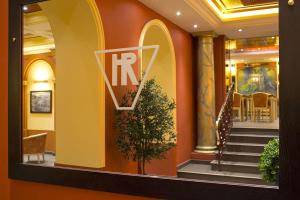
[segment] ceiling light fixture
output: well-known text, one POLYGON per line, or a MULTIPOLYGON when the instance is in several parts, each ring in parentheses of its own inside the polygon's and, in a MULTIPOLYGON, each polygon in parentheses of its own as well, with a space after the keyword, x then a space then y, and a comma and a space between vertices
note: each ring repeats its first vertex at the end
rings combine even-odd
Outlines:
POLYGON ((180 16, 181 14, 180 10, 179 12, 178 10, 176 13, 177 16, 180 16))
POLYGON ((244 30, 240 28, 239 30, 238 28, 238 32, 242 32, 244 30))
POLYGON ((28 11, 28 7, 27 6, 23 6, 23 11, 28 11))
POLYGON ((199 25, 195 24, 192 26, 196 29, 199 27, 197 26, 199 25))

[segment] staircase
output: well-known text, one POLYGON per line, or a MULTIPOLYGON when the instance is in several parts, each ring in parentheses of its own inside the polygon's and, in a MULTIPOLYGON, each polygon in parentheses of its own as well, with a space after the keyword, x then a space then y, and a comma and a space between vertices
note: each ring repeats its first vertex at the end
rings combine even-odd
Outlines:
POLYGON ((231 132, 230 136, 223 153, 222 166, 222 171, 219 171, 218 160, 206 161, 192 160, 179 167, 178 172, 177 170, 178 177, 184 178, 199 179, 204 180, 228 182, 235 183, 240 183, 260 185, 271 185, 262 180, 258 166, 260 156, 263 151, 265 145, 273 138, 278 137, 278 130, 268 129, 241 129, 243 128, 235 129, 233 128, 231 132))

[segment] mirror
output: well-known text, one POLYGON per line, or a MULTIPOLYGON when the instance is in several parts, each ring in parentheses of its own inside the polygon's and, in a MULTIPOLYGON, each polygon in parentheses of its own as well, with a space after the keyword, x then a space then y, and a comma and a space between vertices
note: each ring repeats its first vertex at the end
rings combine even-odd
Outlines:
POLYGON ((278 88, 279 60, 278 37, 276 31, 268 37, 255 37, 247 39, 235 38, 227 40, 211 32, 186 31, 151 10, 140 2, 131 2, 127 5, 137 7, 142 17, 138 19, 132 14, 128 14, 127 9, 121 2, 84 0, 50 0, 23 6, 23 44, 22 151, 24 164, 44 167, 135 174, 154 177, 169 177, 183 179, 201 180, 264 187, 275 187, 278 182, 276 175, 268 179, 259 164, 267 164, 260 160, 265 146, 272 140, 271 146, 278 145, 279 114, 278 109, 279 95, 278 88), (217 99, 215 75, 219 70, 223 71, 222 78, 226 86, 223 91, 222 107, 216 111, 215 104, 217 99), (215 59, 222 59, 222 67, 214 65, 215 59), (221 48, 222 53, 214 49, 221 48), (190 32, 195 32, 193 38, 190 32))

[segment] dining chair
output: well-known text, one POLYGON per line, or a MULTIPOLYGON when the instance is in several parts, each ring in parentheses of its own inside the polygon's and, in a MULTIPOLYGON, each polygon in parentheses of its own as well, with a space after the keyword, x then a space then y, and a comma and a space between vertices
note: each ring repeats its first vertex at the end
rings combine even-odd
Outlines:
POLYGON ((238 117, 241 122, 242 120, 242 95, 239 93, 235 92, 233 98, 233 111, 237 111, 238 113, 238 117))
POLYGON ((42 160, 44 163, 45 159, 45 147, 46 143, 47 133, 42 133, 40 134, 33 135, 26 137, 24 137, 23 140, 23 154, 28 156, 28 161, 30 161, 30 155, 37 155, 38 162, 40 163, 40 155, 42 155, 42 160))
POLYGON ((265 116, 269 117, 269 121, 273 120, 272 119, 272 117, 271 108, 269 104, 269 94, 261 92, 258 92, 253 94, 252 93, 253 111, 253 121, 257 121, 257 119, 262 120, 265 116))

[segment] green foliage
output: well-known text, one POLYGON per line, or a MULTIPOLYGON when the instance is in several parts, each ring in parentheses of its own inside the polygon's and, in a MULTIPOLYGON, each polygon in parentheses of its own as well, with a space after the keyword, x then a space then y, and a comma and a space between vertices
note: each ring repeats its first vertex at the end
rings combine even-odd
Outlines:
POLYGON ((279 139, 277 138, 272 140, 265 146, 263 154, 261 156, 259 166, 261 172, 264 180, 271 183, 278 183, 279 179, 279 139))
MULTIPOLYGON (((134 110, 130 111, 116 111, 116 122, 115 124, 118 131, 117 142, 118 147, 122 154, 128 159, 138 162, 138 172, 141 174, 145 174, 145 162, 149 162, 154 159, 164 159, 166 152, 175 146, 176 138, 174 127, 174 118, 173 111, 176 106, 174 100, 169 100, 166 94, 162 93, 162 88, 156 83, 154 79, 151 79, 146 82, 142 91, 141 92, 138 102, 134 110)), ((128 91, 123 97, 121 106, 127 106, 131 104, 138 91, 128 91)))

